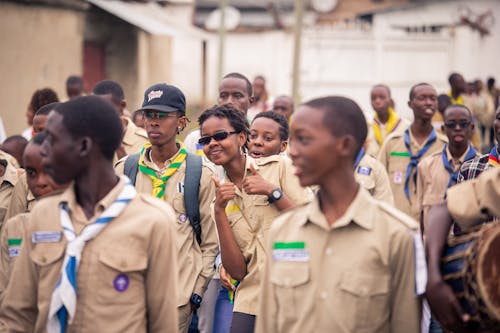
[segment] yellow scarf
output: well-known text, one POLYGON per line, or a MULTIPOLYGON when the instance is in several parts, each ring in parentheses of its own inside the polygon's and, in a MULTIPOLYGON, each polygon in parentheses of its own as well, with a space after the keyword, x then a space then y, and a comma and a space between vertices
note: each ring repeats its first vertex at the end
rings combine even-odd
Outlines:
POLYGON ((147 142, 143 147, 141 151, 139 161, 138 163, 140 171, 145 174, 151 179, 153 187, 153 191, 152 195, 157 198, 164 199, 165 189, 167 180, 179 169, 188 154, 185 149, 181 144, 180 151, 161 177, 157 177, 156 171, 149 167, 145 165, 143 160, 147 148, 151 147, 151 143, 147 142))
POLYGON ((464 105, 464 100, 462 95, 460 95, 456 98, 457 99, 453 98, 452 93, 450 90, 447 95, 450 97, 452 104, 460 105, 464 105))
MULTIPOLYGON (((386 123, 386 127, 385 136, 386 136, 394 131, 397 127, 401 121, 401 119, 396 113, 392 107, 389 107, 388 111, 389 115, 389 117, 386 123)), ((381 122, 377 114, 375 114, 374 121, 372 125, 374 133, 375 138, 379 146, 381 146, 383 142, 381 127, 380 128, 381 122)))

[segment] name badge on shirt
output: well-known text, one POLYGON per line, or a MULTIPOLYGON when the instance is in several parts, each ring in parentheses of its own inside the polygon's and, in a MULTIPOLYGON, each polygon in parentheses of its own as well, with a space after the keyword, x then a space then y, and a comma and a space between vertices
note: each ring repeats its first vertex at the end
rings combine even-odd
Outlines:
POLYGON ((184 183, 180 182, 177 185, 178 194, 179 193, 184 193, 184 183))
POLYGON ((372 169, 370 167, 364 166, 360 166, 357 171, 358 174, 369 176, 371 173, 372 169))
POLYGON ((32 233, 32 242, 35 243, 52 243, 59 242, 61 239, 61 232, 59 231, 37 231, 32 233))
POLYGON ((305 249, 305 242, 275 242, 273 248, 273 260, 277 262, 308 262, 310 259, 309 251, 305 249))
POLYGON ((393 182, 396 184, 401 184, 403 181, 403 175, 402 171, 395 171, 394 173, 393 182))
POLYGON ((8 247, 8 251, 9 257, 16 257, 19 255, 22 242, 22 239, 8 239, 7 243, 8 247))

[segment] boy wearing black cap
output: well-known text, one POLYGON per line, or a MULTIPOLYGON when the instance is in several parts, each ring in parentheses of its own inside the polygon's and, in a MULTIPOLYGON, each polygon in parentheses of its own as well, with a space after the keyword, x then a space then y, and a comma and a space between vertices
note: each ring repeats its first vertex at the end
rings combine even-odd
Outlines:
POLYGON ((141 108, 145 122, 146 129, 150 142, 144 145, 139 155, 132 155, 118 162, 115 168, 118 173, 124 173, 130 176, 138 191, 150 194, 167 202, 173 207, 177 216, 175 226, 177 233, 178 262, 184 263, 180 267, 178 293, 179 332, 187 332, 189 325, 192 311, 199 307, 204 292, 214 270, 214 261, 218 246, 214 225, 211 220, 209 207, 214 195, 215 188, 211 179, 214 173, 212 168, 203 162, 201 158, 187 153, 183 145, 177 142, 176 137, 184 128, 186 124, 185 107, 185 96, 177 87, 165 84, 156 84, 147 89, 144 95, 144 100, 141 108), (201 169, 201 174, 198 181, 199 187, 198 195, 199 207, 199 225, 202 232, 195 232, 196 225, 185 206, 188 202, 184 200, 187 178, 193 176, 190 161, 196 161, 201 169), (130 162, 134 164, 131 172, 129 168, 130 162))

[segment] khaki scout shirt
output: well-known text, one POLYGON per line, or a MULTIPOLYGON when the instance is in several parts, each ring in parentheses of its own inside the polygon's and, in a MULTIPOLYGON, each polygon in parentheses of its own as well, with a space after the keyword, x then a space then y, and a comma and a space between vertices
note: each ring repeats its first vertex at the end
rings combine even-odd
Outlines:
MULTIPOLYGON (((439 151, 421 160, 418 166, 417 185, 416 189, 417 195, 416 210, 419 216, 421 215, 424 225, 424 230, 427 225, 427 216, 429 211, 432 206, 443 202, 445 193, 447 189, 450 177, 449 173, 445 168, 442 158, 442 151, 439 151)), ((454 159, 447 147, 446 152, 447 158, 454 171, 459 170, 470 148, 468 148, 464 154, 457 159, 454 159)))
MULTIPOLYGON (((273 204, 269 204, 267 195, 250 195, 236 188, 236 195, 234 199, 229 201, 226 207, 226 212, 235 239, 247 264, 247 274, 237 287, 234 304, 234 311, 254 315, 258 313, 258 295, 261 272, 264 266, 266 254, 265 248, 267 233, 274 219, 282 213, 273 204)), ((255 159, 247 155, 245 177, 250 171, 250 164, 253 164, 258 173, 266 180, 282 190, 292 202, 298 205, 309 202, 313 197, 311 189, 301 187, 298 179, 294 174, 294 168, 288 158, 277 155, 255 159)), ((231 181, 226 177, 225 182, 231 181)))
MULTIPOLYGON (((368 123, 368 133, 366 143, 366 153, 376 158, 381 148, 376 139, 375 136, 372 123, 368 123)), ((404 132, 411 124, 411 122, 405 118, 400 117, 401 121, 398 126, 394 129, 392 133, 387 133, 386 124, 381 124, 380 129, 381 127, 382 143, 383 144, 389 135, 393 133, 400 134, 404 133, 404 132)))
POLYGON ((31 191, 29 190, 27 182, 27 176, 25 172, 20 176, 13 190, 10 201, 7 211, 6 216, 6 220, 19 214, 31 211, 35 202, 35 198, 31 191))
MULTIPOLYGON (((197 242, 195 234, 186 213, 184 202, 184 181, 186 174, 186 163, 182 163, 178 170, 170 177, 166 184, 165 195, 165 201, 172 206, 177 217, 172 221, 176 232, 175 237, 178 250, 178 262, 182 264, 179 271, 177 303, 179 307, 187 304, 193 292, 202 296, 214 272, 214 264, 216 255, 218 251, 218 242, 215 225, 212 221, 210 214, 210 205, 215 195, 215 186, 212 179, 213 171, 209 164, 203 162, 202 173, 200 181, 199 197, 202 238, 201 249, 197 242)), ((152 180, 138 169, 135 185, 138 192, 151 195, 153 191, 152 180)), ((145 164, 161 173, 157 166, 149 160, 150 148, 145 151, 145 164)), ((115 169, 118 174, 124 174, 124 158, 116 165, 115 169)), ((177 156, 180 150, 170 160, 165 163, 166 168, 177 156)))
MULTIPOLYGON (((93 239, 87 242, 83 250, 77 274, 78 293, 75 316, 72 323, 67 328, 66 332, 128 332, 132 333, 149 332, 175 332, 177 328, 176 292, 177 288, 177 262, 174 237, 171 221, 175 218, 172 210, 166 203, 138 193, 121 213, 114 219, 93 239), (115 287, 115 280, 124 274, 128 276, 130 284, 120 293, 115 287)), ((100 214, 111 205, 124 187, 124 181, 120 181, 96 206, 92 217, 89 221, 76 201, 73 185, 61 194, 41 199, 30 214, 21 250, 13 269, 0 312, 0 324, 9 331, 45 333, 52 293, 59 277, 67 243, 60 223, 60 204, 66 201, 71 212, 71 219, 77 235, 86 226, 96 221, 100 214), (32 234, 42 231, 59 232, 61 239, 55 242, 32 242, 32 234)))
POLYGON ((359 183, 376 199, 386 202, 391 205, 394 205, 394 200, 387 173, 383 165, 373 157, 365 153, 355 170, 355 180, 359 183))
POLYGON ((484 221, 490 219, 494 216, 500 216, 500 167, 496 167, 483 172, 478 178, 455 185, 447 191, 447 206, 450 213, 456 222, 462 229, 466 229, 484 221))
POLYGON ((7 210, 10 202, 14 187, 18 181, 19 176, 16 168, 9 163, 8 163, 3 177, 0 177, 0 230, 5 220, 6 220, 7 210))
MULTIPOLYGON (((379 161, 383 164, 387 171, 395 201, 395 207, 419 221, 419 216, 416 205, 417 200, 416 193, 416 186, 414 179, 417 168, 413 169, 410 175, 409 184, 409 200, 405 195, 404 191, 406 171, 410 160, 407 149, 405 145, 403 133, 393 134, 387 138, 381 149, 378 157, 379 161)), ((435 142, 421 158, 420 161, 425 157, 431 155, 435 152, 442 150, 447 141, 447 137, 437 134, 437 138, 435 142)), ((412 155, 416 155, 425 145, 427 141, 419 146, 410 129, 410 147, 412 155)))
POLYGON ((414 239, 419 236, 418 225, 409 217, 386 203, 374 200, 364 189, 360 188, 355 198, 344 215, 330 227, 321 209, 318 197, 312 202, 287 212, 274 221, 268 236, 267 254, 259 298, 260 310, 257 316, 256 333, 346 332, 396 332, 415 333, 420 332, 420 300, 415 294, 415 256, 414 239))
POLYGON ((15 169, 19 169, 20 167, 20 166, 16 158, 4 151, 0 150, 0 159, 4 159, 7 160, 8 164, 11 164, 15 169))
POLYGON ((5 289, 10 278, 11 273, 15 260, 18 256, 23 239, 24 233, 26 229, 26 222, 28 219, 29 213, 23 213, 15 216, 6 221, 0 233, 0 306, 2 303, 5 289))
MULTIPOLYGON (((145 143, 148 142, 147 132, 142 128, 136 126, 130 119, 126 117, 122 117, 127 123, 127 125, 122 140, 122 144, 127 155, 129 155, 140 151, 145 143)), ((115 153, 114 162, 119 161, 115 153)))

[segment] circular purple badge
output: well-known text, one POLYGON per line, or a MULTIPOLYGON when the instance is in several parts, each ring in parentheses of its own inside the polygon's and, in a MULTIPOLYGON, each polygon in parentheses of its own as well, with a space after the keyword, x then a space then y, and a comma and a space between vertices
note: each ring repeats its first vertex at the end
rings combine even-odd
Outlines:
POLYGON ((129 282, 129 277, 125 274, 121 273, 116 276, 113 282, 114 287, 118 292, 122 292, 126 290, 128 288, 129 282))

